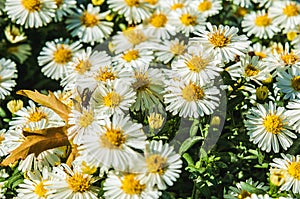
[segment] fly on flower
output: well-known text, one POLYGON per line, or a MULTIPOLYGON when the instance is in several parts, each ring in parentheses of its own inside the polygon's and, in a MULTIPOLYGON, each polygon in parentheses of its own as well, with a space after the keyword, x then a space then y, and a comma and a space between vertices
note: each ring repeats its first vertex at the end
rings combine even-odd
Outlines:
POLYGON ((72 99, 72 100, 74 104, 75 109, 80 111, 81 113, 82 108, 88 108, 90 104, 90 100, 92 95, 95 90, 96 89, 91 90, 88 88, 84 88, 81 92, 81 88, 78 86, 76 90, 78 95, 73 98, 72 99))

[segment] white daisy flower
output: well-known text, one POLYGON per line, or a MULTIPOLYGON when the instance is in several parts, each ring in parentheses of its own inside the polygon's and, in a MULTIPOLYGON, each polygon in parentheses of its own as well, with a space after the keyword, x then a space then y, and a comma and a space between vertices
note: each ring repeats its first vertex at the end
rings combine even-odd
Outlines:
POLYGON ((149 68, 147 64, 142 66, 138 66, 140 67, 134 70, 132 78, 131 86, 136 93, 137 98, 136 99, 135 103, 132 105, 131 109, 135 110, 136 111, 142 110, 143 111, 148 110, 152 107, 159 104, 163 101, 163 97, 162 93, 164 89, 164 85, 163 81, 164 79, 161 71, 158 69, 149 68))
POLYGON ((107 117, 98 110, 90 107, 89 108, 85 108, 83 107, 81 111, 73 109, 71 113, 69 115, 69 119, 68 123, 70 126, 67 131, 69 140, 72 140, 73 143, 79 145, 81 144, 81 141, 84 136, 91 134, 95 131, 99 129, 102 124, 104 124, 104 118, 107 117))
POLYGON ((294 130, 299 133, 300 131, 300 99, 295 99, 290 101, 289 101, 286 107, 288 109, 287 112, 288 115, 292 115, 292 117, 290 119, 290 123, 293 127, 294 130))
POLYGON ((249 49, 250 54, 252 51, 256 57, 257 55, 261 61, 262 59, 267 57, 267 54, 271 53, 270 52, 270 48, 268 48, 260 43, 259 42, 255 42, 257 43, 252 44, 249 49))
MULTIPOLYGON (((99 66, 103 66, 110 65, 111 63, 111 57, 104 51, 92 51, 92 47, 88 47, 84 50, 80 51, 75 54, 72 61, 67 65, 65 78, 62 79, 61 84, 63 87, 64 85, 65 90, 71 90, 75 88, 79 83, 77 80, 81 78, 90 73, 92 73, 98 70, 99 66)), ((92 91, 95 88, 91 88, 92 91)))
POLYGON ((252 57, 247 55, 244 57, 240 57, 240 61, 235 64, 231 65, 225 70, 228 71, 230 75, 233 79, 238 79, 242 77, 246 79, 247 81, 254 80, 258 83, 262 84, 258 82, 261 81, 265 80, 268 76, 270 71, 268 71, 261 61, 260 61, 258 56, 254 56, 252 57))
POLYGON ((269 17, 268 13, 265 12, 265 10, 259 10, 255 12, 252 12, 244 17, 242 22, 241 24, 243 28, 243 32, 247 33, 247 37, 253 35, 259 38, 270 39, 272 39, 275 34, 280 31, 277 24, 273 21, 271 17, 269 17))
POLYGON ((51 22, 53 17, 55 16, 55 12, 56 6, 55 1, 51 0, 6 0, 5 3, 5 10, 7 13, 9 18, 22 26, 24 25, 25 28, 38 28, 46 25, 51 22))
POLYGON ((160 3, 160 7, 163 9, 170 11, 174 11, 178 10, 177 11, 184 8, 188 8, 191 7, 191 2, 193 1, 187 0, 164 0, 166 1, 161 1, 160 3))
POLYGON ((282 191, 287 191, 291 190, 294 193, 300 193, 300 169, 299 171, 300 163, 300 156, 298 155, 296 156, 288 154, 281 154, 282 158, 275 158, 273 159, 273 163, 270 163, 270 166, 281 170, 285 172, 286 173, 284 176, 285 180, 283 184, 280 188, 279 190, 282 191))
POLYGON ((292 49, 290 49, 290 47, 288 43, 285 43, 285 46, 284 51, 280 52, 282 51, 279 52, 276 50, 273 51, 273 54, 268 54, 266 58, 263 59, 264 64, 270 71, 275 70, 273 74, 273 76, 277 75, 279 71, 280 72, 283 71, 288 68, 294 68, 292 67, 300 68, 300 51, 295 51, 292 49))
POLYGON ((5 96, 9 95, 16 83, 14 79, 17 78, 17 71, 16 64, 12 61, 9 59, 1 58, 0 61, 0 99, 5 99, 5 96))
POLYGON ((295 27, 296 25, 300 24, 300 7, 298 2, 296 1, 292 1, 289 0, 285 1, 275 1, 269 9, 268 11, 269 15, 274 21, 274 23, 278 25, 279 27, 287 29, 291 29, 295 27))
POLYGON ((74 13, 73 9, 76 8, 76 0, 55 0, 56 6, 57 6, 54 20, 55 22, 59 22, 63 20, 63 17, 70 15, 74 13))
POLYGON ((180 117, 190 117, 197 118, 200 116, 208 115, 212 114, 218 105, 219 100, 219 95, 220 91, 214 86, 207 84, 199 84, 195 82, 189 81, 191 82, 182 81, 184 80, 178 81, 170 80, 167 85, 165 89, 164 101, 167 105, 166 110, 171 111, 173 115, 179 114, 180 117))
POLYGON ((184 54, 187 50, 187 45, 185 41, 184 40, 180 40, 177 38, 170 40, 162 40, 160 44, 157 45, 157 48, 155 48, 155 55, 159 61, 161 61, 165 64, 169 63, 172 60, 176 60, 179 56, 184 54))
POLYGON ((127 111, 128 111, 131 106, 135 101, 136 97, 136 94, 134 90, 129 86, 128 82, 125 82, 121 80, 118 79, 112 82, 109 82, 105 85, 99 85, 94 92, 92 99, 94 101, 92 101, 95 105, 100 110, 107 114, 121 114, 127 111))
POLYGON ((73 57, 75 53, 79 51, 82 46, 79 42, 75 42, 71 43, 68 39, 64 40, 63 41, 63 37, 58 39, 53 40, 55 41, 48 41, 42 49, 41 53, 40 51, 40 56, 38 56, 38 64, 42 67, 41 70, 44 75, 51 78, 56 80, 64 78, 66 74, 66 70, 67 64, 71 62, 73 57))
POLYGON ((248 135, 250 136, 250 141, 253 141, 254 144, 258 144, 259 148, 264 151, 269 152, 272 150, 276 153, 278 153, 280 149, 280 145, 285 151, 293 144, 292 138, 298 138, 294 133, 290 131, 291 127, 289 124, 290 116, 286 114, 285 108, 281 107, 277 107, 271 100, 268 104, 262 105, 257 103, 257 107, 254 107, 249 110, 249 114, 247 114, 244 122, 246 127, 248 131, 248 135))
POLYGON ((68 17, 66 21, 67 26, 66 27, 68 31, 70 31, 72 36, 74 37, 78 37, 81 41, 85 43, 89 43, 93 46, 95 42, 103 42, 104 39, 108 38, 112 31, 113 31, 112 27, 114 23, 103 20, 110 11, 105 11, 107 12, 100 13, 100 8, 99 6, 95 7, 94 8, 92 4, 88 4, 86 9, 82 5, 81 8, 77 8, 77 12, 69 16, 68 17))
POLYGON ((183 80, 188 82, 191 81, 196 82, 200 82, 200 84, 204 84, 209 81, 214 79, 217 75, 218 76, 221 71, 223 71, 221 61, 217 59, 210 53, 204 50, 203 46, 200 43, 200 45, 188 47, 188 53, 184 54, 184 55, 179 57, 176 61, 172 62, 171 66, 173 71, 178 73, 178 74, 183 80))
POLYGON ((20 128, 24 130, 39 130, 41 129, 54 127, 63 126, 64 124, 63 120, 61 119, 59 115, 55 113, 52 109, 42 106, 37 107, 33 101, 29 100, 29 106, 21 108, 21 109, 16 112, 15 111, 15 115, 9 123, 10 127, 10 129, 13 129, 20 128))
POLYGON ((2 137, 2 143, 1 141, 2 150, 3 154, 7 154, 11 152, 21 145, 24 141, 25 137, 23 134, 22 129, 13 129, 15 130, 9 129, 6 133, 2 134, 5 137, 2 137))
POLYGON ((145 170, 141 176, 141 183, 146 184, 152 187, 156 186, 160 190, 165 190, 167 186, 172 186, 174 181, 176 181, 176 178, 179 178, 179 173, 181 173, 182 161, 180 158, 180 155, 175 153, 174 148, 167 143, 163 144, 161 140, 159 141, 152 140, 151 142, 146 145, 145 156, 145 170))
POLYGON ((118 31, 117 34, 112 37, 112 51, 117 54, 128 50, 133 49, 144 43, 147 43, 152 41, 154 39, 149 35, 147 35, 143 27, 144 26, 137 26, 133 27, 130 27, 123 31, 118 31))
POLYGON ((91 175, 80 172, 79 168, 75 165, 72 170, 68 165, 62 163, 59 167, 54 167, 52 172, 49 174, 52 180, 48 183, 51 184, 49 188, 56 191, 47 197, 50 199, 76 199, 80 198, 85 199, 97 199, 97 197, 99 190, 100 189, 92 184, 98 180, 91 175))
POLYGON ((222 1, 220 0, 196 0, 198 1, 193 1, 193 6, 191 7, 196 7, 199 13, 200 11, 201 15, 205 17, 205 18, 213 16, 219 14, 219 13, 222 9, 222 1))
POLYGON ((136 24, 141 22, 145 19, 150 17, 150 10, 151 6, 148 3, 141 0, 108 0, 107 3, 109 4, 109 8, 116 12, 120 15, 124 15, 126 21, 130 24, 136 24))
POLYGON ((196 9, 188 8, 182 8, 184 9, 177 10, 170 13, 170 17, 169 19, 172 26, 176 27, 176 32, 180 32, 184 34, 184 35, 188 37, 189 35, 195 31, 199 31, 205 28, 205 20, 203 16, 198 13, 196 9))
POLYGON ((170 14, 165 11, 157 10, 153 12, 149 19, 144 20, 144 26, 145 32, 146 34, 159 39, 169 39, 170 37, 170 35, 174 35, 175 33, 175 27, 171 25, 169 15, 170 14))
POLYGON ((239 28, 220 25, 218 27, 209 23, 207 25, 208 31, 202 30, 194 33, 200 37, 192 38, 192 41, 198 42, 202 43, 205 49, 213 53, 216 57, 216 58, 221 60, 225 62, 233 61, 235 59, 236 55, 240 56, 244 56, 247 51, 250 44, 251 43, 245 35, 237 35, 239 28))
POLYGON ((283 71, 279 73, 277 79, 276 77, 277 82, 276 84, 280 89, 283 94, 284 92, 284 99, 300 99, 300 68, 290 68, 289 67, 288 72, 283 71))
POLYGON ((154 189, 150 185, 141 183, 139 176, 135 173, 130 173, 118 174, 111 172, 110 172, 107 178, 104 183, 104 197, 108 199, 117 199, 121 198, 132 199, 158 199, 161 194, 158 190, 154 189))
POLYGON ((105 124, 95 131, 94 134, 86 135, 82 140, 82 145, 78 148, 80 155, 84 156, 88 161, 93 163, 98 166, 104 166, 108 168, 113 167, 114 169, 124 171, 129 168, 132 168, 133 161, 139 157, 139 154, 132 149, 144 149, 145 145, 145 141, 146 137, 142 129, 142 124, 134 123, 129 119, 131 117, 120 114, 114 114, 111 120, 108 118, 105 119, 105 124))
POLYGON ((152 60, 154 59, 153 53, 150 49, 136 48, 132 48, 134 49, 130 49, 120 54, 116 55, 113 59, 114 65, 119 65, 120 67, 124 67, 128 69, 137 68, 141 65, 149 65, 152 60))
POLYGON ((42 173, 38 170, 30 171, 26 172, 26 177, 23 182, 19 184, 17 189, 18 197, 18 198, 29 199, 45 199, 49 197, 54 191, 55 190, 49 190, 48 185, 49 187, 49 168, 46 167, 42 169, 42 173))

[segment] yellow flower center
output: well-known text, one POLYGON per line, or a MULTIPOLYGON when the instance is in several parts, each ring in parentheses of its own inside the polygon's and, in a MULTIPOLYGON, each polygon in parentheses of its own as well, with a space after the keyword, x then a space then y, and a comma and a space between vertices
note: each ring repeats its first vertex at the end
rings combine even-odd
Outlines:
POLYGON ((245 75, 249 77, 257 75, 260 71, 260 70, 256 68, 256 67, 251 64, 248 64, 245 69, 245 75))
POLYGON ((300 91, 300 76, 296 76, 292 78, 291 81, 291 85, 295 91, 300 91))
POLYGON ((210 1, 204 0, 203 2, 199 3, 198 8, 198 9, 200 12, 204 12, 211 9, 212 5, 212 2, 210 1))
POLYGON ((0 135, 0 145, 5 139, 4 135, 0 135))
POLYGON ((78 125, 81 127, 84 127, 85 128, 91 124, 94 120, 94 115, 92 111, 90 111, 84 110, 81 116, 80 116, 78 125))
POLYGON ((100 22, 97 17, 96 15, 88 13, 89 12, 84 12, 80 19, 82 24, 87 27, 93 27, 99 23, 100 22))
POLYGON ((112 67, 103 67, 105 68, 100 68, 99 72, 98 73, 95 77, 95 80, 105 82, 108 80, 113 80, 117 78, 117 77, 113 71, 112 72, 112 67))
POLYGON ((117 107, 121 102, 122 100, 122 96, 119 94, 113 91, 111 91, 111 92, 107 94, 107 95, 103 97, 103 102, 105 106, 113 108, 117 107))
POLYGON ((298 10, 300 10, 298 6, 294 3, 291 3, 287 5, 285 6, 287 7, 283 8, 283 12, 286 16, 291 17, 299 15, 300 11, 298 10))
POLYGON ((153 129, 158 129, 162 126, 164 119, 162 115, 160 114, 154 113, 152 113, 148 116, 147 117, 149 125, 150 128, 153 129))
POLYGON ((62 46, 56 50, 53 54, 54 58, 54 61, 59 64, 65 64, 71 61, 72 59, 72 52, 71 50, 64 47, 64 45, 60 45, 62 46))
POLYGON ((146 162, 148 170, 151 173, 158 173, 160 175, 164 174, 164 172, 167 166, 167 163, 166 158, 164 158, 157 154, 155 154, 146 158, 146 162))
POLYGON ((170 46, 170 51, 175 55, 182 55, 184 53, 185 49, 185 45, 178 42, 179 43, 175 43, 170 46))
POLYGON ((92 4, 96 6, 102 5, 103 4, 105 0, 92 0, 92 4))
POLYGON ((42 180, 40 183, 35 186, 34 193, 40 197, 45 197, 46 193, 47 193, 47 189, 45 189, 43 182, 42 180))
POLYGON ((135 77, 136 81, 132 84, 132 88, 139 91, 143 91, 147 89, 148 88, 149 88, 150 81, 147 72, 146 74, 140 73, 135 73, 135 77))
POLYGON ((218 32, 210 33, 209 33, 208 37, 209 37, 208 39, 211 43, 212 44, 216 47, 222 47, 227 46, 230 42, 230 38, 229 38, 225 36, 225 31, 216 31, 218 32))
POLYGON ((131 43, 134 45, 137 45, 147 40, 147 38, 143 32, 139 30, 133 31, 135 30, 129 29, 127 30, 125 30, 123 34, 124 34, 124 35, 129 41, 131 43))
POLYGON ((55 2, 57 6, 58 9, 62 4, 63 4, 64 0, 55 0, 55 2))
POLYGON ((47 115, 38 108, 36 107, 34 111, 30 113, 28 118, 29 122, 37 122, 43 119, 47 119, 48 117, 47 115))
POLYGON ((42 6, 42 5, 40 1, 41 0, 22 0, 21 2, 25 9, 26 9, 30 12, 40 11, 40 10, 42 6))
POLYGON ((91 64, 88 60, 79 60, 79 62, 75 67, 75 71, 76 71, 80 74, 82 75, 86 72, 90 70, 92 65, 91 64))
POLYGON ((87 191, 91 185, 91 181, 89 177, 85 177, 84 174, 76 172, 73 176, 68 177, 67 180, 68 185, 74 192, 78 192, 82 193, 87 191))
POLYGON ((125 2, 128 6, 133 7, 135 6, 136 7, 140 5, 140 4, 139 0, 125 0, 125 2))
POLYGON ((268 114, 263 120, 263 124, 267 132, 271 133, 276 135, 281 133, 284 128, 283 129, 283 124, 282 120, 279 116, 272 114, 268 114))
POLYGON ((106 127, 106 133, 100 137, 100 140, 103 145, 107 148, 113 149, 120 148, 126 141, 126 136, 124 135, 124 131, 118 128, 117 129, 106 127))
POLYGON ((173 10, 180 9, 184 7, 184 4, 180 3, 176 3, 171 6, 171 10, 173 10))
POLYGON ((263 101, 268 97, 268 93, 269 93, 268 87, 264 86, 261 86, 257 88, 256 91, 256 96, 258 100, 262 100, 263 101))
POLYGON ((299 57, 292 52, 289 54, 285 54, 281 56, 281 58, 284 62, 286 65, 292 65, 296 63, 299 59, 299 57))
POLYGON ((298 35, 297 32, 291 31, 290 30, 287 34, 287 39, 290 41, 294 40, 297 36, 298 35))
POLYGON ((247 192, 249 191, 242 190, 238 196, 236 197, 239 199, 246 199, 247 197, 251 197, 251 193, 247 192))
POLYGON ((197 25, 197 16, 193 16, 188 13, 181 15, 180 19, 183 25, 184 24, 186 26, 191 26, 189 25, 193 26, 197 25))
POLYGON ((143 192, 146 187, 146 185, 140 183, 140 181, 135 179, 135 175, 133 174, 128 174, 126 175, 125 175, 122 181, 121 180, 122 184, 121 188, 126 194, 133 195, 139 195, 143 192))
POLYGON ((300 162, 291 162, 287 169, 287 170, 289 174, 289 175, 298 180, 300 180, 300 162))
POLYGON ((199 56, 195 56, 193 55, 191 59, 187 61, 185 61, 186 66, 192 71, 195 72, 199 72, 205 69, 208 63, 208 61, 199 56))
POLYGON ((144 2, 146 2, 152 5, 156 5, 158 1, 159 0, 144 0, 144 2))
POLYGON ((189 102, 194 101, 200 100, 203 99, 205 94, 204 95, 204 90, 199 86, 193 83, 190 83, 190 84, 186 86, 186 87, 182 89, 182 96, 185 100, 189 102))
POLYGON ((265 27, 270 25, 272 21, 268 16, 266 13, 265 15, 259 16, 257 16, 255 20, 255 24, 260 27, 265 27))
POLYGON ((97 168, 98 167, 89 165, 84 161, 82 161, 81 169, 84 174, 88 174, 90 175, 94 174, 97 170, 97 168))
POLYGON ((255 56, 258 56, 260 60, 261 59, 266 58, 267 55, 265 53, 256 51, 254 52, 255 56))
POLYGON ((150 18, 150 24, 151 24, 155 27, 157 28, 162 27, 164 27, 167 22, 168 19, 167 19, 166 15, 159 13, 161 14, 153 14, 150 18))
POLYGON ((136 50, 132 49, 134 50, 130 50, 123 54, 122 58, 127 62, 132 62, 130 61, 135 60, 139 58, 139 52, 140 51, 136 50))

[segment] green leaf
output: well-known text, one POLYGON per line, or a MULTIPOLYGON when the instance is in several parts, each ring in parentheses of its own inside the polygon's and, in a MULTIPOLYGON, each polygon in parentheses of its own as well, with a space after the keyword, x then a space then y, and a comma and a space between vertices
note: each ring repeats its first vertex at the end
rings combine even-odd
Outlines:
POLYGON ((182 157, 187 161, 189 167, 190 166, 194 166, 194 162, 192 158, 188 153, 184 153, 182 157))
POLYGON ((197 133, 199 128, 199 120, 198 119, 194 119, 194 121, 191 127, 190 128, 190 137, 192 137, 196 136, 197 133))
POLYGON ((196 137, 191 137, 185 140, 182 144, 179 149, 179 154, 182 155, 184 153, 191 147, 196 143, 204 139, 200 136, 194 136, 196 137))

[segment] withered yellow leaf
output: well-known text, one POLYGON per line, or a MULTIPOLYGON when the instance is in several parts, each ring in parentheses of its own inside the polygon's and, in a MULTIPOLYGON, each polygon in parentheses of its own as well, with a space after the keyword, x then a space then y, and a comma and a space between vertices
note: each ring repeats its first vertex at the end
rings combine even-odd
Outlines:
POLYGON ((71 152, 68 157, 67 161, 66 162, 67 165, 71 166, 72 162, 74 161, 77 156, 79 156, 78 150, 77 149, 77 145, 73 144, 71 152))
POLYGON ((20 90, 16 92, 18 93, 17 94, 25 96, 42 105, 47 107, 51 109, 55 112, 67 123, 68 121, 68 116, 71 111, 71 108, 66 105, 59 100, 51 91, 49 91, 49 95, 46 95, 42 94, 36 90, 35 91, 27 90, 20 90))
POLYGON ((20 159, 25 159, 28 155, 34 153, 36 157, 37 156, 42 152, 46 150, 54 148, 63 146, 70 145, 68 138, 65 131, 66 131, 66 127, 57 127, 53 128, 49 128, 45 129, 45 134, 24 133, 26 137, 24 142, 18 147, 10 153, 10 155, 3 160, 0 165, 3 166, 7 166, 12 163, 20 159))

